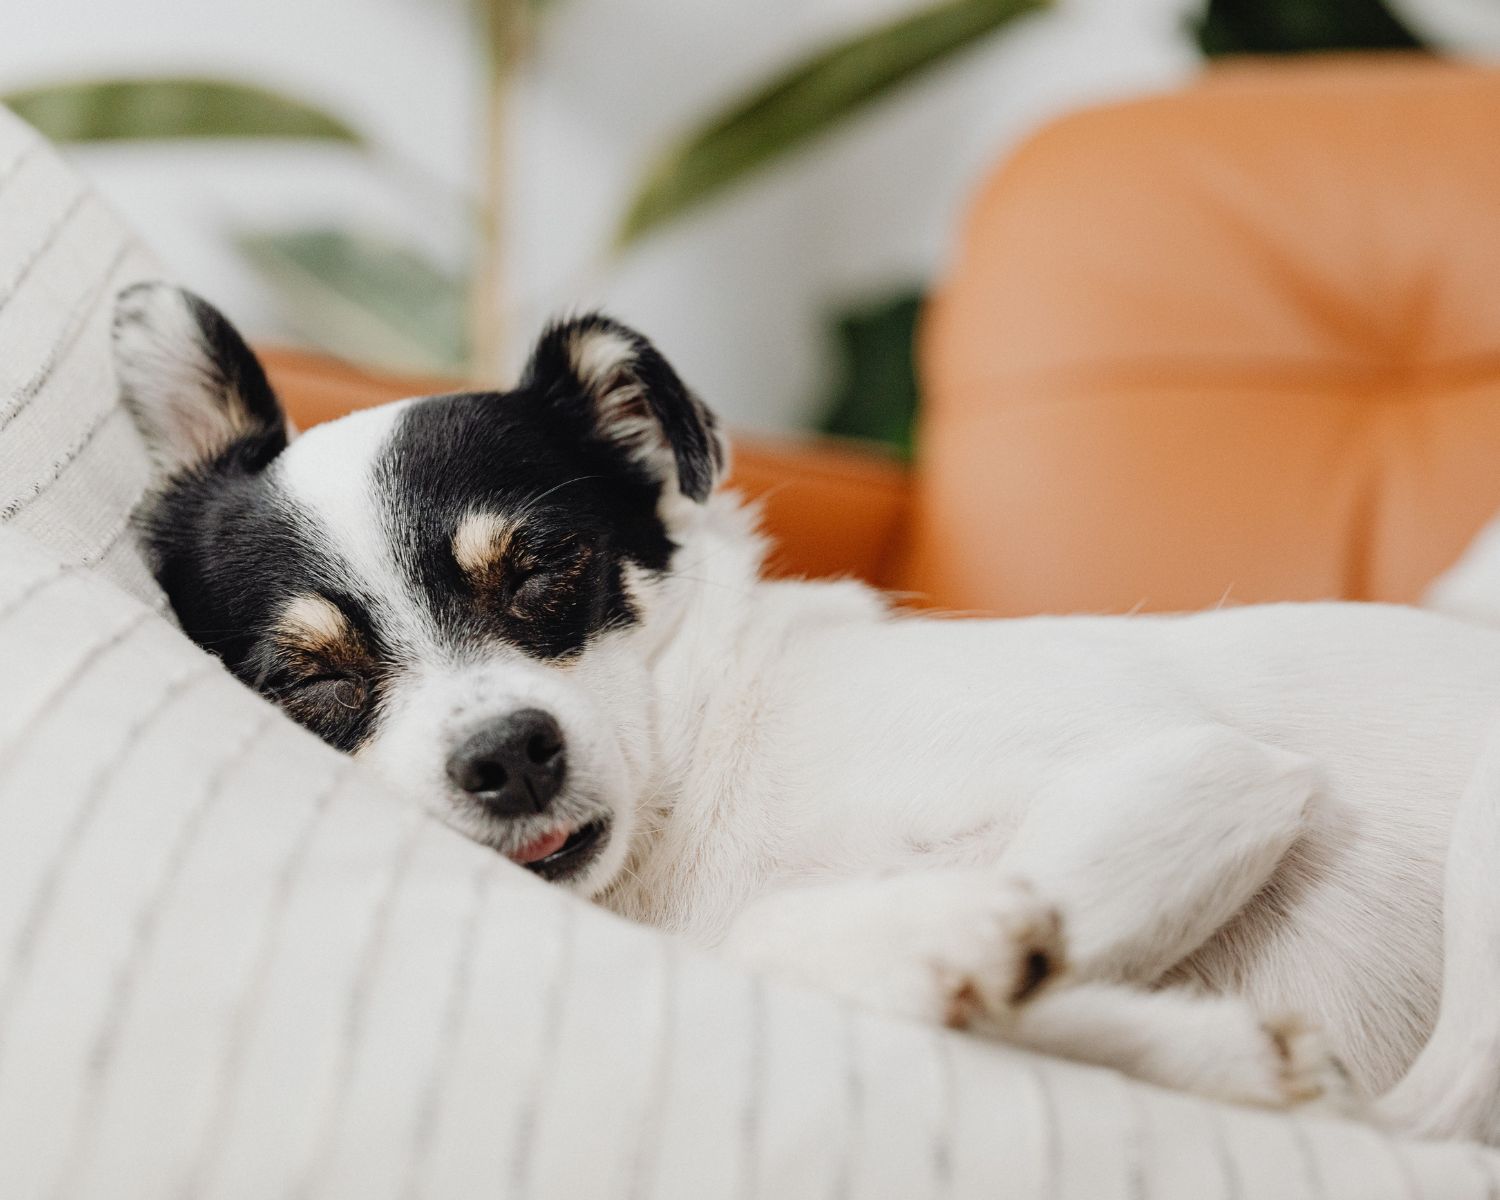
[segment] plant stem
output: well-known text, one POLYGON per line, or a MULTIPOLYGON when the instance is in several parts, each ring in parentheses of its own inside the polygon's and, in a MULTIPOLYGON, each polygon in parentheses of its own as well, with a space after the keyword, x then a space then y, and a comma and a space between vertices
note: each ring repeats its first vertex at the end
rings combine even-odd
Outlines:
POLYGON ((486 56, 480 208, 469 305, 470 365, 476 381, 499 385, 506 382, 507 359, 505 235, 508 214, 511 89, 529 30, 527 0, 479 0, 478 7, 486 56))

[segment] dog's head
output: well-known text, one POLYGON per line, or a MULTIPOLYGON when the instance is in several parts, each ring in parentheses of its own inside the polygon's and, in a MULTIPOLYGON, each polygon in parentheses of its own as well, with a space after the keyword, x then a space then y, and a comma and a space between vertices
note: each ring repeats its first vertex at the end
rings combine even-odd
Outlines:
POLYGON ((646 628, 659 581, 674 554, 674 523, 707 498, 724 466, 713 418, 645 338, 595 315, 557 325, 541 336, 519 388, 507 393, 467 393, 408 400, 353 414, 289 441, 286 419, 258 361, 223 316, 194 295, 151 283, 121 294, 115 322, 116 362, 122 393, 152 452, 158 476, 138 518, 156 573, 188 635, 221 657, 230 669, 332 745, 369 760, 397 786, 471 835, 543 875, 594 893, 610 881, 624 861, 649 764, 646 628))

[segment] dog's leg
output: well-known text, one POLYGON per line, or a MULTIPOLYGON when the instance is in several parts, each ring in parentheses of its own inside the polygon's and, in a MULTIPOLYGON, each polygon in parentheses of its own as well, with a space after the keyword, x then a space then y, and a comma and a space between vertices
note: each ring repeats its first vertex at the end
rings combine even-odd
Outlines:
POLYGON ((1078 769, 1034 802, 998 865, 1002 874, 1030 882, 1038 895, 1056 902, 1064 921, 1075 986, 1056 988, 1013 1012, 992 1031, 1012 1043, 1114 1069, 1148 1081, 1225 1100, 1284 1107, 1315 1102, 1348 1114, 1360 1108, 1347 1076, 1310 1027, 1290 1016, 1266 1018, 1237 996, 1202 996, 1183 989, 1150 991, 1127 984, 1151 984, 1207 941, 1263 887, 1300 833, 1318 781, 1311 762, 1254 741, 1228 729, 1208 728, 1151 738, 1121 755, 1078 769))
POLYGON ((1352 1114, 1360 1110, 1348 1078, 1314 1031, 1294 1018, 1265 1020, 1237 997, 1199 995, 1180 988, 1154 992, 1118 985, 1084 984, 1050 990, 1016 1011, 996 1033, 1012 1044, 1120 1071, 1142 1081, 1227 1101, 1281 1108, 1314 1104, 1333 1112, 1352 1114))
POLYGON ((1146 739, 1128 752, 1078 768, 1033 800, 1011 844, 991 868, 925 868, 879 878, 837 881, 775 891, 745 909, 722 948, 742 964, 835 993, 887 1013, 977 1028, 1012 1041, 1223 1098, 1286 1106, 1326 1092, 1342 1075, 1292 1020, 1264 1021, 1239 999, 1150 992, 1105 983, 1153 982, 1210 938, 1261 889, 1299 833, 1316 782, 1311 763, 1225 729, 1209 728, 1146 739), (1040 992, 1066 962, 1083 986, 1040 992))
POLYGON ((1151 983, 1205 942, 1261 888, 1302 829, 1303 814, 1316 782, 1309 761, 1258 743, 1228 728, 1206 727, 1144 739, 1128 751, 1079 766, 1031 801, 1015 837, 992 868, 920 868, 885 877, 835 881, 777 890, 746 908, 731 930, 723 949, 743 962, 896 1013, 963 1024, 971 1012, 1000 1017, 1057 969, 1063 957, 1058 912, 1066 926, 1068 964, 1079 980, 1151 983))
POLYGON ((769 894, 745 909, 720 950, 755 971, 838 995, 877 1012, 966 1028, 1024 1047, 1118 1070, 1144 1081, 1225 1100, 1276 1107, 1315 1103, 1346 1113, 1356 1108, 1347 1078, 1310 1029, 1294 1019, 1263 1019, 1242 999, 1096 983, 1047 986, 1065 964, 1057 914, 1031 890, 983 869, 938 869, 788 888, 769 894))
POLYGON ((1208 940, 1262 888, 1304 827, 1304 813, 1317 784, 1311 761, 1262 744, 1229 729, 1210 727, 1147 738, 1125 753, 1078 767, 1033 801, 998 866, 1003 875, 1028 881, 1038 894, 1059 906, 1067 932, 1070 965, 1077 979, 1151 984, 1208 940))
POLYGON ((1063 950, 1057 914, 1024 885, 1006 881, 989 868, 939 868, 789 887, 773 891, 749 905, 736 920, 719 950, 750 969, 838 995, 876 1011, 959 1027, 981 1020, 1004 1024, 1013 1009, 1031 996, 1062 967, 1063 950))

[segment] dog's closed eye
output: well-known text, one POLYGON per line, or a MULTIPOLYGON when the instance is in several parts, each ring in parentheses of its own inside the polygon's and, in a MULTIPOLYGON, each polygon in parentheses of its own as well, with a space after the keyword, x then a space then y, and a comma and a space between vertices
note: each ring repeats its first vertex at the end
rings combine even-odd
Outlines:
POLYGON ((340 674, 319 674, 298 679, 283 686, 279 691, 284 698, 294 698, 297 703, 325 706, 334 706, 353 711, 361 710, 368 700, 369 685, 361 678, 340 674))
POLYGON ((341 607, 326 597, 313 593, 302 593, 285 603, 262 652, 260 673, 253 683, 263 692, 284 706, 294 718, 340 746, 357 740, 358 729, 378 687, 379 667, 365 639, 341 607))
POLYGON ((271 677, 260 689, 285 709, 292 718, 333 744, 347 750, 355 750, 367 734, 370 715, 374 708, 375 685, 365 678, 320 667, 305 668, 294 662, 285 673, 271 677))
POLYGON ((545 550, 518 555, 518 564, 508 578, 505 599, 507 609, 516 616, 546 615, 549 610, 559 607, 575 588, 576 582, 587 570, 593 559, 593 549, 586 543, 570 540, 545 550))
POLYGON ((452 540, 453 558, 476 591, 492 600, 496 607, 518 614, 545 601, 585 571, 594 552, 587 542, 571 534, 544 536, 493 513, 478 512, 466 515, 455 530, 452 540))

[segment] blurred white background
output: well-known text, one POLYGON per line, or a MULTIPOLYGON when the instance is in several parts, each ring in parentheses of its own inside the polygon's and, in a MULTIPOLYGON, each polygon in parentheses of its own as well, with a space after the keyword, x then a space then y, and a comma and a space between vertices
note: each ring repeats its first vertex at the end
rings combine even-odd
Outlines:
MULTIPOLYGON (((1199 70, 1200 57, 1187 28, 1204 0, 1073 0, 985 43, 804 153, 613 261, 607 247, 635 180, 664 142, 778 67, 828 39, 919 5, 913 0, 556 0, 514 100, 506 306, 511 366, 524 357, 526 339, 555 311, 602 304, 655 338, 704 395, 737 426, 776 431, 804 425, 828 386, 833 353, 824 329, 827 313, 862 297, 924 282, 938 272, 966 195, 987 167, 1042 120, 1082 104, 1168 86, 1199 70)), ((161 73, 233 76, 304 96, 371 132, 410 170, 376 174, 358 154, 325 146, 119 145, 75 149, 86 170, 181 278, 222 305, 254 338, 291 340, 272 295, 229 244, 225 232, 312 220, 359 221, 415 243, 457 270, 468 247, 462 193, 473 188, 479 167, 482 73, 468 7, 459 0, 257 0, 256 4, 166 0, 6 0, 0 36, 0 91, 65 78, 161 73)), ((1500 53, 1500 4, 1493 0, 1391 0, 1391 7, 1432 42, 1473 53, 1500 53)))

